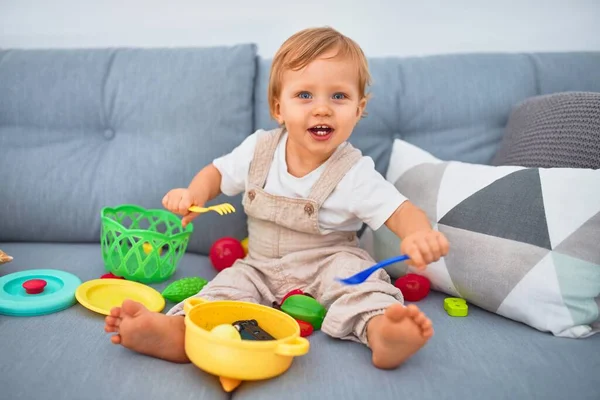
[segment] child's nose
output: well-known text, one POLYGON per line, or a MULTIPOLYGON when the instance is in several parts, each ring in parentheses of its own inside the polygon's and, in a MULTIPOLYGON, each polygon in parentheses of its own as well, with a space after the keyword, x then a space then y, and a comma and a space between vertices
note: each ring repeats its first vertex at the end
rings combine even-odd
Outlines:
POLYGON ((320 103, 315 104, 315 106, 313 109, 313 115, 316 116, 330 116, 332 112, 331 108, 328 104, 324 102, 320 102, 320 103))

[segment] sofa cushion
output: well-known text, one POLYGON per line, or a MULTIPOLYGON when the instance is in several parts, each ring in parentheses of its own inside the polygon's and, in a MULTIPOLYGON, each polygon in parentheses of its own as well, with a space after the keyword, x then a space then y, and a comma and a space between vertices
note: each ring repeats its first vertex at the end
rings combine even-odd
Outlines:
POLYGON ((435 334, 425 347, 396 370, 378 370, 371 365, 371 351, 360 344, 330 338, 319 331, 309 337, 311 347, 308 354, 296 359, 286 374, 273 380, 242 384, 233 394, 233 400, 280 400, 283 396, 287 400, 320 399, 365 399, 390 400, 407 399, 416 400, 449 399, 474 400, 539 399, 563 400, 577 394, 578 399, 600 399, 600 388, 597 371, 600 366, 600 359, 591 355, 600 351, 600 334, 582 341, 560 339, 491 313, 469 304, 469 315, 463 318, 449 317, 443 309, 444 295, 433 290, 425 299, 416 303, 432 321, 435 334))
MULTIPOLYGON (((482 163, 489 163, 503 134, 503 128, 512 104, 535 93, 535 75, 528 57, 524 55, 504 55, 451 55, 401 58, 395 57, 370 58, 369 62, 373 83, 369 90, 372 97, 366 108, 368 114, 357 126, 350 140, 359 149, 374 159, 377 170, 384 175, 387 169, 394 138, 400 138, 423 147, 443 159, 454 159, 482 163)), ((258 82, 256 88, 256 127, 275 127, 275 122, 270 119, 267 98, 268 79, 270 60, 262 60, 259 66, 258 82)))
MULTIPOLYGON (((471 305, 467 318, 451 318, 445 312, 442 305, 445 295, 433 290, 428 297, 416 304, 433 320, 435 334, 426 347, 401 367, 392 371, 379 370, 371 366, 369 350, 360 344, 332 339, 318 331, 309 337, 311 348, 307 355, 295 359, 290 369, 278 378, 260 382, 244 382, 233 394, 232 398, 280 400, 283 392, 288 400, 312 398, 323 399, 338 397, 346 399, 363 399, 376 394, 382 400, 404 398, 418 400, 450 398, 471 399, 564 399, 576 392, 581 399, 594 399, 600 395, 597 372, 600 367, 600 359, 589 354, 597 354, 600 347, 600 334, 583 341, 562 340, 471 305)), ((63 312, 37 317, 0 317, 0 353, 4 362, 0 364, 0 384, 4 395, 11 399, 82 399, 82 393, 92 393, 97 400, 166 398, 181 399, 225 399, 231 396, 223 392, 217 379, 192 365, 179 365, 139 355, 119 346, 112 345, 103 328, 103 317, 76 304, 63 312)), ((2 274, 40 267, 59 269, 76 274, 85 282, 104 273, 98 244, 0 243, 0 247, 16 257, 14 261, 1 267, 2 274)), ((186 253, 176 274, 169 282, 151 286, 161 291, 173 280, 188 276, 201 276, 209 280, 217 274, 205 257, 186 253)), ((164 313, 174 304, 168 303, 164 313)))
MULTIPOLYGON (((256 47, 249 45, 192 49, 9 50, 0 52, 0 180, 3 184, 0 193, 0 240, 30 241, 99 242, 101 207, 130 203, 147 208, 162 208, 161 200, 169 189, 186 186, 197 172, 214 158, 233 149, 252 131, 256 47)), ((224 236, 243 238, 246 232, 245 215, 241 212, 224 217, 212 214, 200 217, 188 249, 206 254, 214 240, 224 236)), ((239 196, 234 199, 219 198, 214 202, 231 201, 241 209, 239 196)))
POLYGON ((493 161, 493 165, 518 165, 526 167, 536 167, 551 168, 555 167, 600 169, 600 92, 562 92, 553 94, 537 96, 526 100, 516 106, 510 116, 502 143, 493 161))
MULTIPOLYGON (((453 54, 418 57, 372 57, 368 59, 374 83, 370 89, 372 97, 367 107, 368 116, 359 122, 350 141, 365 154, 373 158, 378 171, 385 175, 388 166, 393 140, 399 138, 427 150, 442 160, 455 160, 474 163, 489 164, 499 148, 509 114, 515 104, 535 95, 570 90, 600 91, 600 71, 597 67, 600 57, 600 53, 579 53, 491 54, 453 54)), ((267 94, 270 59, 260 59, 258 66, 258 77, 256 87, 255 128, 273 129, 277 125, 269 116, 267 94)))
MULTIPOLYGON (((11 317, 0 315, 1 341, 0 386, 4 397, 8 399, 71 400, 86 398, 109 400, 119 398, 137 400, 160 398, 185 399, 226 399, 230 397, 222 390, 218 379, 203 372, 191 364, 180 365, 140 355, 110 342, 110 335, 104 332, 104 316, 93 312, 77 303, 66 310, 48 315, 32 317, 11 317)), ((105 272, 100 254, 100 244, 3 243, 0 246, 15 257, 13 261, 0 267, 0 275, 30 269, 46 268, 63 270, 77 275, 83 282, 100 277, 105 272)), ((180 267, 171 280, 152 286, 161 292, 170 282, 185 276, 200 276, 208 280, 213 279, 216 273, 205 256, 187 254, 181 260, 180 267)), ((164 313, 174 304, 168 301, 164 313)))
POLYGON ((596 51, 580 52, 575 51, 554 53, 544 52, 533 53, 529 55, 536 74, 536 81, 537 91, 540 95, 570 91, 583 91, 600 92, 600 60, 600 52, 596 51))
MULTIPOLYGON (((488 310, 530 325, 540 330, 567 337, 585 337, 600 330, 600 252, 598 248, 600 235, 600 170, 557 168, 544 169, 509 166, 496 167, 458 162, 444 162, 421 149, 397 139, 387 178, 405 195, 426 212, 432 224, 448 237, 450 244, 449 254, 423 271, 411 271, 428 277, 436 289, 451 295, 462 297, 488 310)), ((387 253, 398 252, 399 240, 384 226, 375 233, 375 249, 384 248, 387 253)), ((396 277, 404 272, 395 267, 388 267, 391 274, 396 277)), ((389 254, 376 254, 378 259, 389 254)))

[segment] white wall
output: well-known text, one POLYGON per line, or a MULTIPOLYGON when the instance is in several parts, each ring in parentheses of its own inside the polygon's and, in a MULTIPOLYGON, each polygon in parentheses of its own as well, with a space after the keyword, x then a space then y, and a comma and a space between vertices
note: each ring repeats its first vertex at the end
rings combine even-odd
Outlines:
POLYGON ((224 0, 220 1, 190 0, 171 1, 141 0, 118 1, 114 0, 0 0, 0 47, 31 48, 129 46, 199 46, 256 42, 261 55, 271 56, 282 41, 295 31, 310 26, 331 25, 358 41, 369 56, 396 55, 418 55, 459 52, 600 50, 600 0, 508 0, 502 1, 474 0, 320 0, 224 0))

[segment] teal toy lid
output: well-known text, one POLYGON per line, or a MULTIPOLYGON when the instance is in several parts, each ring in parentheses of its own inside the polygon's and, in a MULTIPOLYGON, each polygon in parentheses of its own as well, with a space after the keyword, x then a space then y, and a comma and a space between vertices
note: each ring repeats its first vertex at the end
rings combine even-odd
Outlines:
POLYGON ((38 269, 15 272, 0 278, 0 314, 15 316, 35 316, 48 314, 61 311, 74 305, 76 301, 75 291, 82 283, 78 277, 70 273, 64 271, 48 269, 38 269))

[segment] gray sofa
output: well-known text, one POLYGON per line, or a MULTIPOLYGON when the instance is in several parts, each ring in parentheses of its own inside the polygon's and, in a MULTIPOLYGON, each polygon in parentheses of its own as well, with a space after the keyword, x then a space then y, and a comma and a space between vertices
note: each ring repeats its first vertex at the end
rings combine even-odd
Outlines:
MULTIPOLYGON (((15 258, 0 268, 0 276, 27 269, 52 268, 75 273, 83 282, 105 274, 99 243, 101 207, 130 203, 160 209, 162 196, 171 188, 187 185, 195 172, 215 157, 231 149, 255 129, 275 127, 269 118, 265 92, 270 60, 260 59, 252 43, 229 47, 174 49, 12 50, 0 51, 0 248, 15 258)), ((35 317, 0 316, 0 398, 9 400, 26 399, 241 399, 443 399, 600 399, 600 336, 580 340, 557 338, 471 305, 468 318, 450 318, 441 307, 445 294, 435 292, 419 303, 435 324, 436 335, 424 349, 396 371, 382 371, 371 367, 369 350, 355 343, 332 340, 319 331, 312 335, 310 354, 297 358, 286 374, 268 381, 243 383, 234 393, 226 394, 216 378, 191 365, 179 365, 143 356, 111 344, 103 328, 103 317, 77 304, 61 312, 35 317)), ((374 81, 368 118, 361 121, 351 141, 374 160, 379 171, 385 174, 394 137, 404 138, 443 159, 489 164, 498 148, 510 110, 515 104, 533 95, 575 90, 600 92, 600 53, 566 53, 562 54, 472 54, 406 58, 379 58, 370 60, 374 81)), ((172 280, 151 286, 161 290, 172 281, 189 275, 213 279, 216 273, 206 256, 212 243, 222 236, 246 237, 244 212, 227 215, 206 214, 197 219, 188 250, 172 280)), ((219 198, 215 202, 230 201, 241 211, 240 199, 219 198)))

